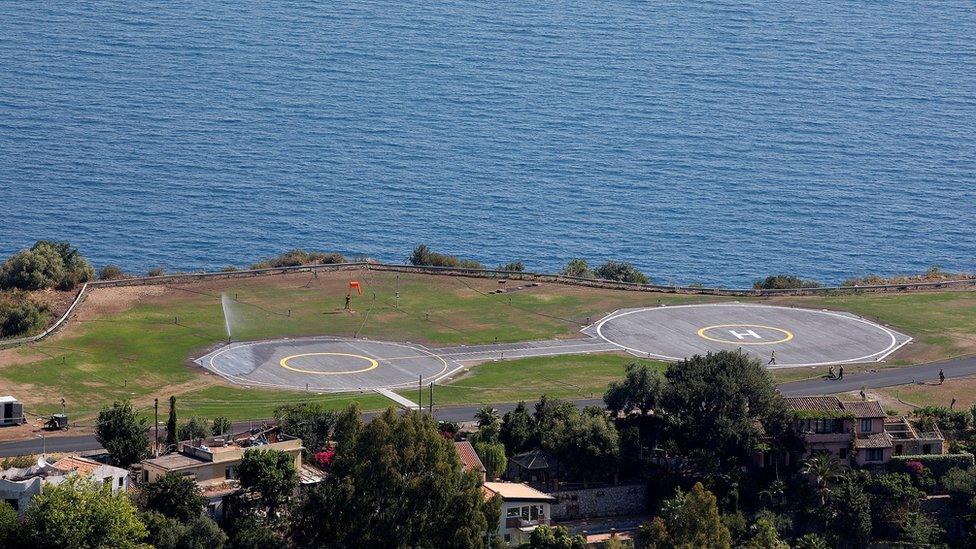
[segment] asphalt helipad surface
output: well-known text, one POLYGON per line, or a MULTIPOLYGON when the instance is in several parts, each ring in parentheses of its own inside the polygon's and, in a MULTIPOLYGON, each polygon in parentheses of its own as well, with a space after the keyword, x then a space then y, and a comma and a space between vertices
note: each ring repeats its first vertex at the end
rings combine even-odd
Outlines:
POLYGON ((209 370, 233 382, 248 386, 287 388, 334 392, 400 387, 417 384, 421 375, 425 381, 434 381, 449 371, 450 362, 419 345, 361 340, 323 337, 230 344, 198 359, 197 362, 209 370))
POLYGON ((833 311, 762 305, 728 303, 718 304, 671 306, 619 310, 584 329, 583 333, 599 338, 635 355, 665 360, 680 360, 693 355, 724 350, 741 350, 754 356, 771 366, 782 367, 842 364, 880 361, 912 339, 892 329, 848 313, 833 311))

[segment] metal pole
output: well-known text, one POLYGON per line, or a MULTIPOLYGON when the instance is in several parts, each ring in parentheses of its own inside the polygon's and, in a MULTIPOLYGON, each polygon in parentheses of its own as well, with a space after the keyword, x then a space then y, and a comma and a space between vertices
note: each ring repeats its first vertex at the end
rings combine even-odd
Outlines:
POLYGON ((154 398, 154 403, 155 432, 154 449, 154 455, 158 458, 159 432, 158 409, 158 398, 154 398))
POLYGON ((429 412, 432 419, 433 417, 433 397, 434 383, 430 381, 430 387, 429 392, 430 390, 429 399, 429 412))
POLYGON ((423 390, 422 375, 420 375, 418 385, 418 393, 419 397, 418 401, 419 411, 422 412, 423 410, 423 402, 422 404, 423 390))

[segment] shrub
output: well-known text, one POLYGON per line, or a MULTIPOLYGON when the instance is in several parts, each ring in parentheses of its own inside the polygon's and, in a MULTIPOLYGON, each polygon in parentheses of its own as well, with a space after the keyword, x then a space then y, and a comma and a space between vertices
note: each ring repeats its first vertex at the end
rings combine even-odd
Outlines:
POLYGON ((525 268, 524 261, 518 260, 502 265, 498 266, 496 270, 500 271, 517 272, 524 272, 525 268))
POLYGON ((587 261, 584 259, 577 258, 569 261, 561 272, 562 275, 580 278, 593 278, 594 276, 588 265, 587 261))
POLYGON ((152 277, 164 276, 166 274, 164 268, 160 266, 149 270, 147 273, 147 276, 152 277))
POLYGON ((908 463, 913 462, 918 462, 928 469, 937 480, 942 478, 951 468, 958 468, 969 471, 974 465, 974 454, 964 453, 946 454, 904 456, 893 456, 889 463, 889 467, 892 471, 901 472, 910 472, 908 463))
POLYGON ((329 449, 318 452, 314 455, 314 459, 317 466, 321 468, 328 468, 331 464, 336 452, 334 448, 329 448, 329 449))
POLYGON ((212 425, 205 419, 196 417, 192 417, 178 427, 178 435, 180 441, 187 441, 205 438, 211 435, 212 431, 212 425))
POLYGON ((593 274, 598 278, 610 281, 626 282, 630 283, 645 284, 649 283, 648 277, 641 272, 632 264, 625 262, 610 260, 605 263, 594 270, 593 274))
POLYGON ((754 282, 753 289, 789 289, 812 288, 817 288, 823 286, 819 282, 811 280, 806 280, 794 275, 789 275, 782 274, 778 275, 772 275, 754 282))
POLYGON ((0 266, 0 289, 36 290, 57 287, 61 289, 70 289, 76 285, 93 279, 95 275, 93 268, 78 251, 66 242, 55 242, 39 240, 29 249, 20 252, 11 257, 0 266))
POLYGON ((420 266, 429 266, 474 269, 484 269, 484 266, 479 262, 472 260, 460 259, 454 256, 438 253, 430 250, 428 246, 422 244, 415 247, 408 260, 411 265, 420 266))
POLYGON ((272 268, 291 267, 320 264, 335 264, 347 262, 345 257, 341 254, 334 252, 330 253, 316 252, 309 252, 299 249, 295 249, 283 253, 275 257, 266 259, 252 265, 252 269, 272 268))
POLYGON ((6 338, 24 336, 40 330, 48 323, 50 315, 48 307, 32 300, 26 293, 15 292, 7 294, 0 294, 0 338, 6 338))
POLYGON ((100 280, 113 280, 125 278, 125 275, 121 268, 115 265, 111 264, 106 264, 99 272, 99 276, 98 276, 100 280))
POLYGON ((963 430, 967 428, 971 418, 970 411, 952 410, 946 407, 936 406, 924 406, 913 411, 912 415, 918 418, 919 425, 924 430, 931 430, 931 425, 936 425, 943 430, 963 430))

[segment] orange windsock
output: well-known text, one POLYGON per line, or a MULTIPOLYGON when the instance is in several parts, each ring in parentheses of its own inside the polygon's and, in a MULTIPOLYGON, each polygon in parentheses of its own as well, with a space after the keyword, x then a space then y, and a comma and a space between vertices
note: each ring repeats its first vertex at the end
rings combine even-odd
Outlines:
POLYGON ((359 281, 350 281, 349 286, 350 290, 351 290, 355 289, 358 295, 362 295, 363 291, 359 281))

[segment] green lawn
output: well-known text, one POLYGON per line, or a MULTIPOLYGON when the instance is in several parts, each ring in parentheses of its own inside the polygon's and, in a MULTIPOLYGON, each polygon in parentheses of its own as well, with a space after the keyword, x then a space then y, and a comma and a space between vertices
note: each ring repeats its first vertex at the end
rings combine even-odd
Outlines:
MULTIPOLYGON (((69 325, 55 337, 27 347, 0 351, 0 388, 23 399, 31 413, 44 414, 59 409, 62 396, 74 417, 90 416, 114 400, 128 398, 140 409, 174 394, 186 399, 187 413, 238 418, 268 416, 275 402, 306 397, 300 393, 231 388, 186 360, 227 339, 220 295, 228 296, 233 339, 242 340, 323 334, 442 345, 505 342, 576 335, 581 326, 621 307, 710 302, 718 298, 608 290, 546 284, 502 294, 489 293, 501 287, 510 289, 523 283, 510 281, 502 287, 496 280, 369 271, 349 271, 312 276, 308 273, 224 280, 145 289, 96 289, 69 325), (352 313, 341 310, 350 280, 360 280, 366 293, 353 298, 352 313), (126 291, 146 293, 123 302, 126 291), (399 307, 393 297, 399 288, 399 307)), ((832 296, 819 298, 781 298, 767 301, 848 310, 891 325, 920 339, 905 355, 913 362, 976 352, 976 291, 891 295, 832 296)), ((488 363, 437 392, 436 404, 535 400, 543 392, 566 397, 601 396, 609 380, 619 377, 628 358, 611 354, 488 363)), ((384 408, 387 403, 373 394, 356 397, 322 396, 323 400, 340 407, 355 397, 366 408, 384 408)), ((800 371, 777 376, 800 376, 800 371)))
POLYGON ((273 418, 275 408, 281 405, 305 402, 318 402, 330 409, 339 410, 344 409, 353 402, 357 402, 363 411, 384 409, 395 404, 390 400, 375 393, 347 394, 310 394, 297 392, 254 389, 242 389, 220 386, 213 386, 179 395, 177 402, 178 413, 181 417, 198 416, 209 418, 224 416, 232 420, 263 418, 273 418))
MULTIPOLYGON (((528 358, 485 363, 457 376, 455 380, 435 388, 434 401, 435 405, 472 404, 481 404, 502 402, 535 401, 543 394, 566 399, 601 398, 610 382, 622 378, 627 364, 636 361, 664 369, 664 363, 638 360, 628 355, 613 353, 528 358)), ((418 398, 417 390, 406 390, 399 393, 416 402, 418 398)), ((425 392, 424 399, 429 398, 425 392)))

